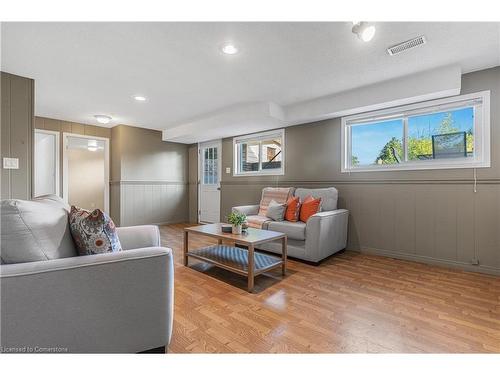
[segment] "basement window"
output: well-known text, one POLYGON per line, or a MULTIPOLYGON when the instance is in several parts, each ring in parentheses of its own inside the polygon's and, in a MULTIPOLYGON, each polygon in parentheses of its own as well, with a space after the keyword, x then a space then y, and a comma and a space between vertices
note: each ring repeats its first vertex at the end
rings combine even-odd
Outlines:
POLYGON ((489 105, 490 91, 465 95, 350 116, 342 118, 342 172, 363 172, 387 170, 450 169, 490 167, 490 110, 489 105))
POLYGON ((247 136, 237 137, 233 138, 234 160, 234 176, 257 175, 284 175, 284 129, 279 130, 255 134, 247 136))

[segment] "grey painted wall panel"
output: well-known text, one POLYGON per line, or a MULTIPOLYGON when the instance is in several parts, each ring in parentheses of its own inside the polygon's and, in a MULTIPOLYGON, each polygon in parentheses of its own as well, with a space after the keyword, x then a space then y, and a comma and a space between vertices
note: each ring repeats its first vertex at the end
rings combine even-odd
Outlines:
POLYGON ((419 255, 431 257, 435 257, 435 198, 434 194, 430 191, 426 185, 415 186, 415 200, 418 204, 415 209, 415 230, 418 235, 416 238, 416 242, 415 246, 419 255))
POLYGON ((188 145, 161 141, 161 132, 123 125, 112 128, 111 134, 111 165, 112 191, 119 195, 119 207, 113 207, 112 212, 113 217, 119 217, 119 222, 121 226, 144 224, 154 224, 183 222, 188 220, 189 203, 188 182, 188 145))
POLYGON ((11 194, 13 198, 26 199, 31 198, 32 182, 32 151, 34 112, 33 99, 33 88, 34 80, 16 76, 12 76, 11 81, 11 113, 10 117, 11 127, 11 157, 19 158, 19 169, 11 170, 11 194))
POLYGON ((116 126, 111 129, 110 152, 110 181, 121 181, 121 150, 122 150, 121 146, 122 142, 121 137, 122 126, 116 126))
POLYGON ((476 196, 475 203, 475 228, 476 232, 475 239, 475 247, 478 259, 482 264, 500 269, 500 192, 499 185, 487 185, 479 187, 480 191, 476 196))
MULTIPOLYGON (((10 91, 10 75, 6 74, 2 72, 1 75, 1 157, 9 157, 11 148, 10 145, 10 104, 11 100, 10 91)), ((2 168, 1 179, 1 198, 3 199, 10 198, 11 195, 10 190, 10 170, 6 170, 2 168)))
POLYGON ((32 191, 32 147, 34 127, 34 80, 2 72, 1 74, 2 94, 1 134, 2 138, 2 157, 10 157, 19 159, 19 169, 6 170, 2 168, 2 190, 1 195, 2 199, 12 198, 25 199, 31 199, 32 191))
POLYGON ((154 224, 183 222, 187 220, 187 184, 157 183, 159 182, 151 182, 137 182, 129 183, 125 182, 117 183, 113 183, 119 188, 120 193, 123 197, 120 209, 121 213, 120 226, 127 226, 145 224, 154 224))
POLYGON ((415 229, 415 189, 399 189, 391 195, 396 203, 396 211, 394 216, 395 224, 396 243, 395 244, 397 249, 402 252, 410 254, 416 254, 415 241, 416 232, 415 229))
POLYGON ((116 226, 121 226, 120 214, 121 200, 122 195, 120 190, 120 186, 117 184, 111 184, 110 187, 110 215, 116 226))
POLYGON ((392 219, 397 213, 397 202, 392 198, 390 193, 384 193, 384 187, 380 186, 378 187, 381 191, 379 198, 380 200, 378 205, 380 214, 378 224, 378 232, 376 237, 378 241, 374 243, 381 248, 395 248, 397 239, 396 232, 396 223, 392 219))
POLYGON ((457 246, 456 250, 457 260, 461 262, 469 262, 475 258, 475 239, 476 231, 474 225, 475 225, 474 210, 474 194, 468 185, 456 185, 457 195, 457 208, 457 246))
POLYGON ((434 195, 435 197, 435 224, 434 239, 435 243, 434 256, 440 259, 454 260, 458 260, 457 255, 457 206, 461 203, 458 198, 456 186, 452 185, 442 186, 436 186, 434 195))
POLYGON ((119 125, 117 131, 120 132, 121 180, 135 180, 139 181, 144 180, 155 180, 178 181, 187 182, 188 162, 187 145, 162 141, 161 136, 161 132, 147 129, 129 126, 119 125))

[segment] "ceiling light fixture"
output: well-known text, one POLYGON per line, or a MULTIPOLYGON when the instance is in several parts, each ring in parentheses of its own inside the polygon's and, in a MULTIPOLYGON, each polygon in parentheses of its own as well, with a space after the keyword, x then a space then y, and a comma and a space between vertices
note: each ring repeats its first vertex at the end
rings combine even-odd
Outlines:
POLYGON ((375 35, 376 29, 374 25, 370 25, 369 23, 365 22, 353 22, 354 24, 352 28, 352 32, 357 35, 359 39, 363 40, 364 42, 368 42, 373 39, 374 35, 375 35))
POLYGON ((98 122, 102 124, 107 124, 113 119, 109 116, 105 115, 96 115, 94 116, 98 122))
POLYGON ((237 53, 238 53, 238 48, 232 44, 225 44, 221 49, 224 54, 233 55, 237 53))
POLYGON ((136 101, 140 101, 142 102, 147 100, 146 97, 139 95, 135 95, 134 98, 136 101))

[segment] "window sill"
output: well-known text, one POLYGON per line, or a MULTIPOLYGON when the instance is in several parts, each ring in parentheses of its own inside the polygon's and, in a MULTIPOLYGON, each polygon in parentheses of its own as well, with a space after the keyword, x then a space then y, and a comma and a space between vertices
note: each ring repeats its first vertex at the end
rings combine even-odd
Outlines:
POLYGON ((234 177, 243 177, 262 176, 282 176, 285 174, 284 171, 279 171, 281 172, 271 172, 267 173, 255 172, 241 173, 231 175, 234 177))
POLYGON ((487 168, 491 167, 490 162, 483 162, 475 161, 477 162, 459 163, 448 163, 444 164, 420 165, 411 164, 405 165, 388 165, 382 166, 364 167, 348 169, 342 168, 341 172, 344 173, 371 172, 401 171, 433 170, 452 169, 464 169, 483 168, 487 168))

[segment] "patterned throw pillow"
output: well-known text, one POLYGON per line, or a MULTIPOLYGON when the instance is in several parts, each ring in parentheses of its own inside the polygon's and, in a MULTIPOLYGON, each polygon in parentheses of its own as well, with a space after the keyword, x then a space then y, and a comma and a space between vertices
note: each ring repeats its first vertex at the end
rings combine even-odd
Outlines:
POLYGON ((77 249, 80 255, 87 255, 123 251, 116 232, 116 228, 111 218, 105 213, 98 208, 91 212, 78 207, 72 206, 69 216, 70 229, 77 249))

